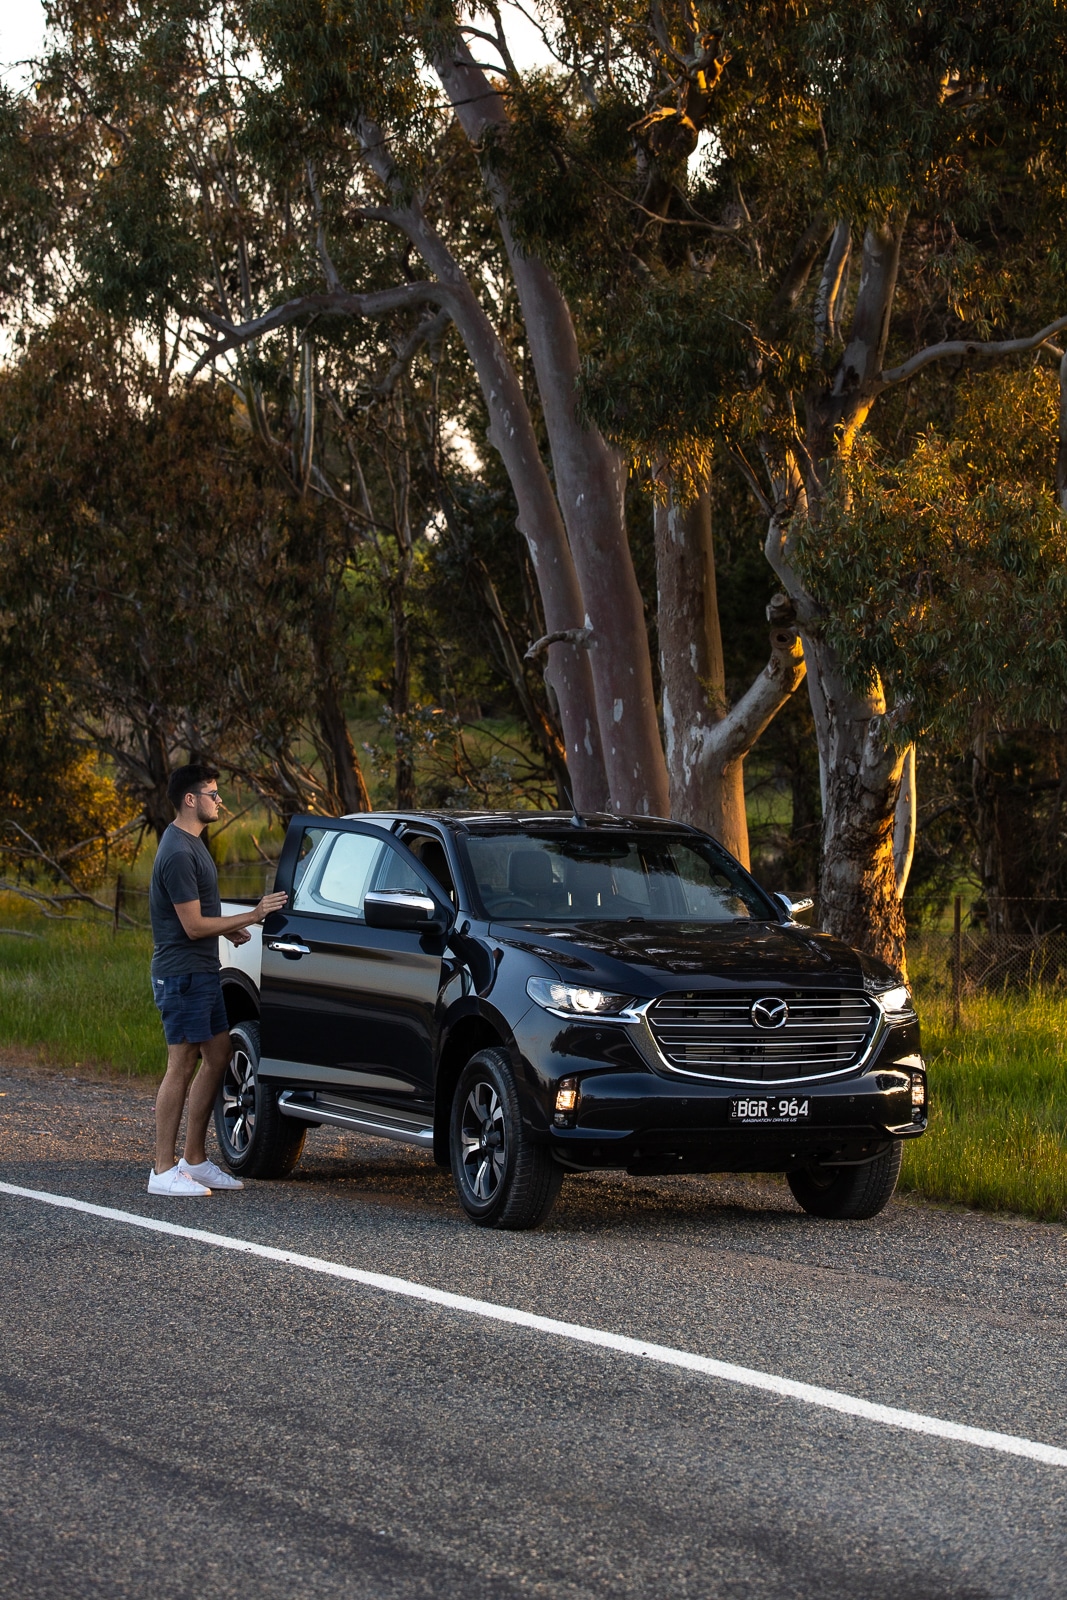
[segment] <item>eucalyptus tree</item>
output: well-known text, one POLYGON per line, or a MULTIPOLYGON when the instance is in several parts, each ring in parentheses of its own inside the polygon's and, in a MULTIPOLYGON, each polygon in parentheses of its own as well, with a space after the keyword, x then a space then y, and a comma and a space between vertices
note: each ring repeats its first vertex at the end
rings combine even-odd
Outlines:
POLYGON ((540 591, 547 632, 538 643, 559 706, 576 803, 592 808, 610 801, 621 809, 666 812, 668 800, 644 620, 622 517, 625 462, 596 430, 580 424, 574 411, 577 349, 568 307, 548 274, 513 251, 469 148, 459 146, 448 93, 427 87, 428 63, 447 77, 460 40, 454 16, 412 18, 399 7, 306 7, 279 3, 220 8, 159 4, 132 9, 56 8, 66 48, 54 57, 47 90, 68 114, 95 118, 99 156, 91 201, 75 223, 77 259, 98 293, 147 319, 152 305, 211 329, 210 362, 280 327, 327 316, 388 317, 407 335, 445 310, 463 339, 490 417, 488 437, 505 462, 540 591), (503 303, 520 324, 537 380, 525 383, 492 315, 503 303), (283 239, 268 239, 258 220, 265 191, 283 195, 290 225, 283 239), (213 253, 202 244, 204 217, 226 242, 213 253), (551 475, 539 445, 542 416, 548 437, 551 475), (414 277, 412 257, 421 257, 425 278, 414 277))
POLYGON ((1012 359, 1042 348, 1066 325, 1067 293, 1057 255, 1065 155, 1064 85, 1067 49, 1060 7, 977 3, 954 9, 837 0, 817 6, 648 7, 575 5, 557 43, 597 105, 567 142, 565 119, 556 118, 562 160, 590 162, 593 129, 610 150, 604 176, 642 228, 614 226, 630 257, 628 271, 617 253, 599 281, 593 328, 600 358, 587 375, 587 406, 606 434, 698 481, 712 439, 724 443, 766 517, 765 552, 800 627, 821 757, 824 829, 820 897, 825 927, 904 966, 903 869, 907 859, 909 731, 918 723, 904 690, 888 699, 880 666, 854 674, 847 629, 833 628, 821 581, 850 517, 846 467, 865 432, 885 421, 907 436, 923 419, 915 382, 947 363, 1012 359), (702 185, 687 189, 671 177, 706 134, 702 185), (672 251, 644 252, 634 235, 675 235, 672 251), (805 565, 797 563, 798 540, 809 528, 822 530, 805 565), (637 153, 609 133, 623 123, 637 153))
POLYGON ((826 636, 839 652, 853 689, 862 693, 877 674, 900 713, 905 729, 932 738, 946 768, 948 751, 955 754, 938 800, 956 835, 955 884, 968 869, 980 883, 990 928, 1026 936, 1059 916, 1065 876, 1064 834, 1063 706, 1067 697, 1067 527, 1056 485, 1056 462, 1062 448, 1062 395, 1055 365, 975 372, 958 383, 947 428, 924 430, 903 459, 861 440, 816 523, 809 523, 795 542, 796 564, 824 607, 826 636), (971 839, 960 850, 960 821, 971 839))

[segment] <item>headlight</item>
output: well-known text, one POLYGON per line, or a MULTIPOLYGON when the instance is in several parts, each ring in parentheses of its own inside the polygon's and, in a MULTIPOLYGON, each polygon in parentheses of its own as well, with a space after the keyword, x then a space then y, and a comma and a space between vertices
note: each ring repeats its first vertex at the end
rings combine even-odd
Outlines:
POLYGON ((911 993, 906 985, 900 984, 874 993, 873 998, 886 1017, 892 1020, 911 1019, 915 1014, 911 993))
POLYGON ((568 1015, 583 1016, 600 1016, 616 1014, 626 1010, 631 997, 542 978, 530 978, 527 983, 527 993, 533 1001, 547 1010, 568 1015))

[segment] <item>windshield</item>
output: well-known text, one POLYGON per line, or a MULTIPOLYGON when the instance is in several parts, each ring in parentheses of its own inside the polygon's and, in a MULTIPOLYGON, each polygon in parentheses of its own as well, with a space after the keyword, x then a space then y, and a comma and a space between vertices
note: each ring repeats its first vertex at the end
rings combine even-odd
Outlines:
POLYGON ((578 830, 564 836, 470 835, 466 842, 480 897, 488 917, 556 922, 649 920, 700 923, 773 918, 773 911, 761 892, 710 839, 659 834, 634 835, 578 830))

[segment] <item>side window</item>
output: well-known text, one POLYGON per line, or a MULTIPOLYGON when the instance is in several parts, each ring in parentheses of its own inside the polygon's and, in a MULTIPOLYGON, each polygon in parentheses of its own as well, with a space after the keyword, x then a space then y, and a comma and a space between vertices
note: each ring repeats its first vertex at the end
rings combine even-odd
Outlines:
POLYGON ((400 891, 426 894, 426 885, 408 861, 396 850, 384 847, 383 852, 373 884, 369 885, 376 891, 400 891))
POLYGON ((317 828, 304 829, 295 869, 294 880, 294 910, 299 896, 302 883, 307 870, 318 848, 329 835, 328 830, 317 828))
POLYGON ((403 842, 445 893, 455 906, 457 900, 452 875, 444 845, 435 836, 408 834, 403 837, 403 842))
POLYGON ((303 853, 297 868, 293 910, 362 918, 364 897, 383 855, 396 855, 381 840, 362 834, 309 829, 304 836, 320 833, 319 840, 311 843, 304 860, 303 853))

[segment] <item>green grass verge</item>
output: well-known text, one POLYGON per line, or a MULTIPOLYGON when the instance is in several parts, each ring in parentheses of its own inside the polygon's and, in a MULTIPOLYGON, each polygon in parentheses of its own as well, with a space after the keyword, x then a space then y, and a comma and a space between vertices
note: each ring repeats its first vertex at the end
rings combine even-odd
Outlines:
POLYGON ((931 1096, 931 1117, 928 1135, 906 1147, 901 1185, 927 1198, 991 1210, 1007 1210, 1047 1220, 1067 1220, 1067 997, 1036 991, 1032 995, 966 997, 961 1030, 952 1028, 950 1004, 944 997, 920 1001, 931 1096))
POLYGON ((151 935, 139 930, 121 930, 115 937, 105 923, 72 917, 54 922, 22 909, 17 901, 5 896, 0 902, 0 962, 0 1044, 30 1050, 44 1060, 71 1066, 105 1066, 136 1075, 160 1075, 165 1064, 165 1044, 149 985, 151 935))
MULTIPOLYGON (((933 994, 920 1002, 930 1071, 931 1123, 929 1134, 906 1147, 901 1186, 927 1198, 992 1210, 1002 1209, 1049 1220, 1067 1220, 1067 998, 1035 992, 1031 997, 973 997, 965 1000, 963 1029, 954 1031, 947 999, 933 994)), ((0 934, 0 1043, 36 1052, 44 1060, 70 1065, 107 1065, 132 1074, 156 1075, 162 1071, 165 1047, 148 983, 150 940, 145 932, 124 930, 114 937, 105 923, 80 917, 49 922, 10 897, 0 897, 0 927, 18 931, 0 934)))

